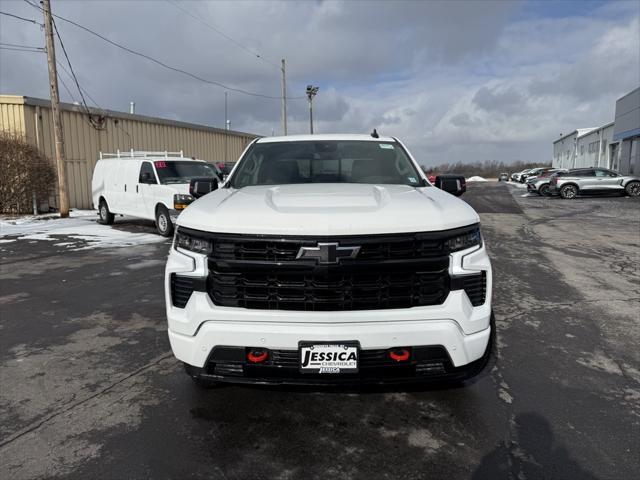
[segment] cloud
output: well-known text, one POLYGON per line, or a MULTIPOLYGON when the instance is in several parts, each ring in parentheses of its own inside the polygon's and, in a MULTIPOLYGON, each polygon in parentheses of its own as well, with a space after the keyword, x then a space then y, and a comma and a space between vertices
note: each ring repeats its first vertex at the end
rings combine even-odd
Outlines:
MULTIPOLYGON (((335 1, 301 2, 278 1, 208 2, 184 1, 178 5, 264 57, 260 60, 167 2, 55 1, 55 12, 167 63, 238 88, 273 96, 280 95, 280 58, 287 59, 289 133, 308 132, 308 108, 303 89, 310 83, 321 87, 313 105, 316 132, 369 132, 374 128, 401 138, 424 164, 481 159, 514 160, 549 159, 552 139, 561 131, 612 121, 615 99, 640 85, 640 66, 637 53, 640 49, 640 7, 634 2, 615 2, 592 8, 569 2, 558 15, 546 3, 498 2, 341 2, 335 1)), ((130 100, 136 102, 139 113, 219 126, 224 126, 224 91, 128 54, 60 20, 58 26, 81 83, 104 108, 127 111, 130 100)), ((46 61, 40 54, 0 50, 0 92, 48 97, 46 61)), ((232 128, 267 135, 280 132, 280 101, 228 93, 228 103, 232 128)), ((0 16, 0 42, 43 45, 43 32, 36 26, 0 16)), ((0 1, 1 10, 40 20, 39 12, 22 2, 0 1)), ((71 90, 72 80, 60 73, 71 90)), ((63 99, 70 100, 65 89, 61 87, 63 99)))

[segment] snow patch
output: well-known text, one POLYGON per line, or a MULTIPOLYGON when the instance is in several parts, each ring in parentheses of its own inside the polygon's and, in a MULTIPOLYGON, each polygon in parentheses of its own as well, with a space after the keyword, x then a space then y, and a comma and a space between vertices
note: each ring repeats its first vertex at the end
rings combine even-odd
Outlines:
POLYGON ((34 241, 39 240, 56 242, 55 245, 74 251, 98 248, 112 248, 162 242, 166 239, 156 234, 136 233, 119 230, 109 226, 97 223, 97 210, 71 210, 69 218, 62 219, 56 216, 46 215, 16 217, 0 216, 0 237, 16 237, 1 239, 0 242, 6 243, 18 240, 34 241))
POLYGON ((468 177, 467 182, 484 182, 488 181, 484 178, 479 176, 473 176, 469 178, 468 177))

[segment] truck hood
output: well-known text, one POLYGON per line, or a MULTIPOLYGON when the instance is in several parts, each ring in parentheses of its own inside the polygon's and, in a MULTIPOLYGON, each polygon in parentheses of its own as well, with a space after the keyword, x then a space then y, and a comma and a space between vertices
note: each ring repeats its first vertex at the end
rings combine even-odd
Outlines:
POLYGON ((224 188, 215 191, 197 200, 182 212, 178 219, 178 225, 199 230, 224 233, 279 235, 314 235, 321 236, 439 231, 468 225, 479 222, 478 214, 465 202, 435 187, 416 188, 403 185, 337 184, 296 184, 277 186, 253 186, 240 189, 224 188))

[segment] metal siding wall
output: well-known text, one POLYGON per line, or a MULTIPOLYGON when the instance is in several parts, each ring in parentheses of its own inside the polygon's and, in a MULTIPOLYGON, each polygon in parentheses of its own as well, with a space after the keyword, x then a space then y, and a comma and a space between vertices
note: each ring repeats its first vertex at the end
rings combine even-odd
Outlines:
POLYGON ((26 140, 26 130, 24 112, 24 105, 20 104, 0 103, 0 130, 9 132, 26 140))
MULTIPOLYGON (((100 151, 113 153, 117 150, 126 151, 131 150, 184 151, 184 155, 214 162, 224 161, 225 137, 227 138, 228 161, 233 162, 237 160, 247 144, 256 137, 205 130, 193 129, 180 126, 161 124, 127 118, 118 118, 118 125, 115 124, 115 118, 109 117, 104 130, 97 130, 90 125, 84 112, 66 110, 62 111, 67 160, 66 165, 70 204, 72 208, 91 208, 91 177, 100 151)), ((37 146, 38 140, 36 134, 36 111, 39 110, 41 116, 38 127, 40 148, 45 155, 53 160, 55 155, 53 125, 51 109, 43 106, 39 107, 0 99, 0 129, 12 132, 24 138, 30 143, 37 146)), ((51 204, 57 204, 57 193, 51 199, 51 204)))

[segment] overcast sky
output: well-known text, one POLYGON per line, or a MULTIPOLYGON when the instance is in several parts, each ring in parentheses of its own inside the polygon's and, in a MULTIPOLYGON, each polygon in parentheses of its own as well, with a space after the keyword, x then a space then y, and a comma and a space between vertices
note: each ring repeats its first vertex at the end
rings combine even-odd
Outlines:
MULTIPOLYGON (((377 131, 403 139, 422 165, 456 161, 497 160, 548 161, 551 157, 551 141, 563 132, 613 121, 616 99, 640 85, 640 1, 597 2, 437 1, 424 2, 242 1, 225 2, 183 1, 179 6, 266 60, 261 60, 175 6, 172 1, 85 1, 51 0, 54 13, 69 18, 113 40, 179 68, 233 87, 270 96, 280 96, 279 58, 287 58, 288 96, 302 96, 309 82, 321 88, 313 104, 316 133, 377 131)), ((136 102, 137 113, 223 127, 224 123, 224 90, 171 71, 115 47, 60 19, 57 25, 81 84, 102 108, 127 111, 130 100, 136 102)), ((45 54, 0 49, 0 93, 49 98, 45 54)), ((229 115, 233 129, 267 135, 281 132, 279 101, 229 92, 229 115)), ((0 15, 0 43, 43 47, 45 37, 39 26, 0 15)), ((308 132, 308 112, 305 98, 288 102, 289 133, 308 132)), ((41 14, 22 0, 0 0, 0 10, 42 22, 41 14)), ((77 100, 78 96, 65 72, 60 74, 77 100)), ((62 101, 72 101, 61 84, 62 101)))

